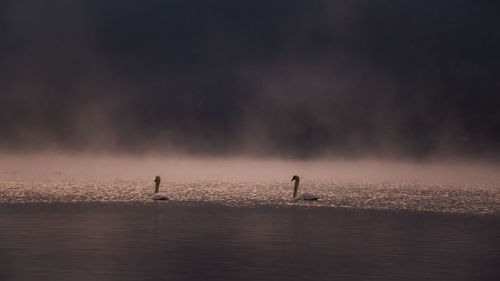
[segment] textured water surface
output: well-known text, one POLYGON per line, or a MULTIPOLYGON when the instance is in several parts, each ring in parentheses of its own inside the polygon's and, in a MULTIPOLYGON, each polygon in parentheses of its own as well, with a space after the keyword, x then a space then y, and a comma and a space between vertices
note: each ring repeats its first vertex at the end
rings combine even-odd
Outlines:
POLYGON ((488 214, 498 213, 500 205, 500 166, 493 163, 429 163, 425 164, 402 162, 360 161, 297 161, 250 159, 211 159, 78 156, 37 155, 31 156, 0 156, 0 203, 126 202, 152 204, 151 196, 154 190, 153 178, 157 175, 162 177, 160 191, 166 192, 172 201, 194 204, 201 203, 212 203, 235 207, 258 206, 284 206, 299 205, 315 207, 425 211, 453 213, 488 214), (293 184, 290 180, 295 173, 302 177, 299 193, 306 192, 313 193, 321 198, 316 202, 296 202, 292 200, 293 184))
MULTIPOLYGON (((374 182, 331 180, 311 180, 302 184, 298 192, 311 192, 321 197, 317 202, 296 202, 292 200, 293 183, 288 182, 268 181, 264 182, 248 181, 184 180, 168 180, 163 182, 160 191, 165 191, 172 201, 196 203, 214 203, 232 206, 253 206, 257 205, 272 206, 304 205, 314 207, 330 207, 424 211, 479 214, 490 214, 499 212, 500 202, 499 188, 494 185, 481 184, 451 185, 401 181, 385 182, 374 182)), ((0 203, 108 202, 138 202, 148 204, 153 203, 151 196, 154 189, 152 180, 126 180, 122 179, 106 180, 37 180, 11 179, 0 182, 0 203)))

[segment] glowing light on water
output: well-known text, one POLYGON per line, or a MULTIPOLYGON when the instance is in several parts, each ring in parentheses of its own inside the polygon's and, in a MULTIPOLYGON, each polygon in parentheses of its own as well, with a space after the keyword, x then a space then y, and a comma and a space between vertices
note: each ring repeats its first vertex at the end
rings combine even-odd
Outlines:
POLYGON ((220 160, 170 160, 166 161, 135 159, 125 161, 114 159, 83 159, 79 161, 64 159, 43 165, 37 159, 26 162, 2 166, 3 172, 0 176, 0 203, 107 202, 125 202, 147 204, 157 204, 150 199, 154 189, 153 177, 158 174, 163 178, 161 190, 166 192, 171 201, 194 204, 211 203, 233 206, 246 206, 265 205, 277 207, 295 205, 314 207, 381 209, 481 214, 498 213, 500 204, 500 182, 491 167, 437 166, 406 164, 383 164, 372 162, 305 162, 220 160), (302 174, 304 179, 299 191, 316 193, 321 199, 317 202, 292 202, 293 185, 289 178, 295 173, 302 174))
MULTIPOLYGON (((333 207, 404 210, 446 212, 475 213, 493 213, 498 211, 499 204, 498 199, 499 193, 486 187, 431 185, 424 186, 415 183, 403 182, 390 182, 374 184, 344 181, 340 180, 327 182, 321 181, 313 181, 307 186, 308 190, 322 195, 319 202, 293 202, 291 199, 292 189, 283 182, 231 182, 209 181, 170 181, 168 187, 164 188, 171 200, 184 202, 199 203, 208 202, 234 206, 271 205, 275 206, 300 205, 315 207, 333 207)), ((151 199, 152 189, 149 181, 116 180, 110 181, 11 181, 3 181, 0 185, 0 203, 65 202, 139 202, 147 204, 154 203, 151 199)))

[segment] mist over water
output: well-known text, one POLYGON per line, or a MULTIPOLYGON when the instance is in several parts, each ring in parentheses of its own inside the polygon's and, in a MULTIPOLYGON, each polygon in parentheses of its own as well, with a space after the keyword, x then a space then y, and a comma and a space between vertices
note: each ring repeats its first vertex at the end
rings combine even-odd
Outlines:
POLYGON ((413 181, 472 184, 473 183, 494 183, 500 181, 500 176, 498 172, 499 165, 493 162, 440 161, 428 162, 397 161, 370 159, 353 160, 349 159, 320 159, 302 160, 271 158, 243 157, 197 157, 177 155, 169 156, 146 156, 79 154, 35 154, 27 155, 5 154, 1 156, 0 168, 3 172, 2 177, 49 179, 54 177, 82 179, 107 178, 139 179, 158 174, 170 179, 206 179, 235 180, 242 179, 247 180, 264 181, 288 179, 294 174, 301 174, 304 178, 319 179, 349 179, 363 181, 406 180, 413 181))
POLYGON ((79 202, 84 203, 101 202, 105 203, 122 202, 150 204, 153 191, 153 180, 156 175, 162 176, 161 191, 166 192, 171 200, 197 205, 209 203, 238 207, 265 205, 274 207, 300 205, 316 207, 375 209, 484 214, 497 214, 500 207, 500 181, 499 168, 496 164, 422 163, 403 162, 338 160, 305 161, 269 159, 172 157, 168 158, 147 157, 63 156, 5 156, 0 166, 1 192, 1 203, 44 203, 79 202), (302 179, 299 193, 311 192, 322 198, 316 203, 298 203, 293 201, 291 177, 297 173, 302 179))

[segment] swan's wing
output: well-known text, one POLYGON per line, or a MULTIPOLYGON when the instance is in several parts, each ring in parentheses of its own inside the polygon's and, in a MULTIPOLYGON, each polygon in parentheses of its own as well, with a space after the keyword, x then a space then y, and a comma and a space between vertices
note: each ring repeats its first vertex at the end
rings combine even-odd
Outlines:
POLYGON ((303 200, 317 200, 319 197, 311 193, 304 193, 302 194, 301 194, 299 198, 303 200))
POLYGON ((152 194, 154 195, 152 196, 154 200, 168 200, 168 198, 166 194, 167 193, 154 193, 156 194, 152 194))

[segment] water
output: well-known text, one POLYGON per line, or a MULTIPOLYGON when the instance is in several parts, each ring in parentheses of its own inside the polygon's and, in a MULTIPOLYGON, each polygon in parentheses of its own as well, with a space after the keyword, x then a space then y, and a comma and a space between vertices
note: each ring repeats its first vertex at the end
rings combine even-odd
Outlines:
MULTIPOLYGON (((164 183, 160 191, 166 191, 170 199, 177 202, 206 203, 215 203, 228 206, 242 207, 257 206, 293 206, 300 205, 312 207, 319 207, 363 209, 425 211, 453 213, 488 214, 498 213, 500 202, 500 188, 493 185, 469 184, 460 185, 452 184, 424 184, 420 182, 402 181, 369 182, 365 181, 330 180, 310 180, 300 185, 299 192, 311 192, 320 196, 320 200, 312 204, 308 202, 296 202, 292 201, 293 184, 288 181, 229 181, 205 180, 171 180, 164 183)), ((106 180, 62 180, 52 179, 46 180, 13 179, 0 182, 0 203, 41 203, 70 202, 139 202, 145 204, 152 204, 151 195, 154 189, 152 180, 126 180, 122 179, 106 180)))
POLYGON ((128 158, 41 156, 3 156, 0 162, 0 204, 71 202, 140 202, 150 205, 154 176, 162 176, 161 191, 165 191, 174 202, 213 203, 238 207, 261 206, 297 206, 291 201, 293 184, 290 180, 295 173, 302 177, 299 193, 310 192, 320 196, 321 200, 313 205, 301 204, 305 206, 335 208, 425 211, 449 213, 496 214, 500 208, 500 166, 491 164, 425 164, 367 161, 292 161, 239 159, 128 158))
POLYGON ((380 167, 376 164, 350 163, 338 165, 283 163, 232 163, 221 161, 150 163, 131 161, 126 166, 119 162, 84 160, 78 162, 41 165, 38 161, 28 163, 9 160, 0 163, 0 280, 498 280, 500 276, 500 181, 497 168, 450 166, 391 165, 380 167), (293 185, 290 180, 294 172, 303 175, 299 192, 313 192, 322 198, 316 202, 296 202, 291 200, 293 185), (166 191, 171 201, 151 201, 154 175, 162 175, 161 191, 166 191))
POLYGON ((216 204, 190 204, 175 202, 156 202, 152 204, 122 203, 76 203, 0 205, 0 280, 498 280, 500 273, 499 217, 491 215, 481 216, 471 215, 359 210, 332 208, 311 208, 292 206, 276 208, 263 206, 245 207, 229 207, 216 204))

